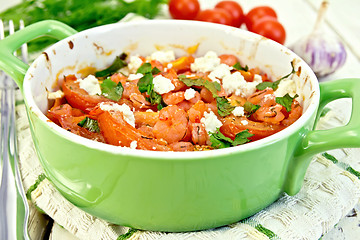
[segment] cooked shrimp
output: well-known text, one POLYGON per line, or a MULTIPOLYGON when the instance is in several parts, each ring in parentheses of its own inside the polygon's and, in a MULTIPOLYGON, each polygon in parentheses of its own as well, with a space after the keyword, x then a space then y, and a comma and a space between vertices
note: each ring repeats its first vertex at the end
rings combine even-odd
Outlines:
POLYGON ((153 127, 155 124, 159 119, 159 112, 145 112, 135 111, 134 113, 135 121, 135 125, 137 126, 141 126, 146 125, 144 126, 149 126, 153 127))
POLYGON ((248 97, 247 101, 251 102, 253 104, 259 104, 264 97, 269 94, 273 94, 274 92, 272 88, 267 88, 261 91, 256 92, 248 97))
POLYGON ((175 142, 171 144, 170 143, 170 147, 174 150, 172 151, 178 151, 182 152, 187 151, 194 151, 194 145, 190 142, 184 142, 180 141, 182 142, 175 142))
POLYGON ((129 99, 130 97, 130 101, 133 103, 133 107, 138 110, 139 109, 149 109, 153 107, 150 102, 148 102, 142 94, 138 93, 131 93, 129 99))
POLYGON ((176 92, 172 92, 166 93, 162 95, 163 101, 168 105, 175 105, 185 100, 185 92, 183 91, 180 91, 176 92))
POLYGON ((178 79, 178 76, 175 70, 173 69, 169 69, 168 72, 162 73, 163 76, 171 80, 172 83, 175 87, 176 88, 172 91, 177 91, 182 90, 186 88, 186 85, 178 79))
POLYGON ((155 124, 153 130, 155 137, 159 139, 163 139, 169 143, 173 143, 182 140, 186 134, 187 130, 188 123, 187 114, 184 110, 175 105, 171 105, 164 108, 159 111, 159 120, 155 124))
POLYGON ((283 106, 279 104, 276 104, 272 106, 262 106, 252 115, 256 120, 265 122, 269 123, 278 124, 285 118, 285 116, 282 112, 281 113, 283 106))
POLYGON ((206 104, 202 101, 200 100, 192 106, 188 111, 189 121, 192 123, 200 123, 200 119, 204 116, 204 113, 207 109, 206 104))
POLYGON ((201 123, 191 123, 190 127, 191 131, 191 139, 194 144, 199 145, 206 145, 209 139, 209 136, 205 128, 205 125, 201 123))

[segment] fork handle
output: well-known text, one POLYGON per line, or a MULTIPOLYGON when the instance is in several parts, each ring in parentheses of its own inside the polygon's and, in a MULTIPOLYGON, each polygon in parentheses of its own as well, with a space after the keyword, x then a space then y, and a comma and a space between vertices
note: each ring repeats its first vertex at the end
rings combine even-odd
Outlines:
POLYGON ((70 36, 78 32, 66 24, 53 20, 46 20, 44 21, 38 22, 28 26, 20 30, 0 41, 0 69, 1 69, 14 79, 19 88, 22 90, 22 85, 24 77, 29 65, 25 63, 18 58, 13 55, 13 52, 20 48, 23 44, 28 42, 38 37, 45 36, 49 36, 59 40, 70 36))

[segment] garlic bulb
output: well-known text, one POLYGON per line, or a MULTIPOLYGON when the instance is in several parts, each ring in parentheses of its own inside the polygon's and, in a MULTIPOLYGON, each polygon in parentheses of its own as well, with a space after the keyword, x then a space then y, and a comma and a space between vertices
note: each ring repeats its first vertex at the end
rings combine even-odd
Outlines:
POLYGON ((322 77, 332 73, 345 64, 347 54, 344 45, 336 36, 332 36, 326 35, 321 27, 324 20, 324 16, 328 6, 328 1, 323 1, 319 11, 316 23, 314 28, 311 34, 297 41, 291 48, 292 50, 306 62, 307 62, 314 72, 318 77, 322 77))

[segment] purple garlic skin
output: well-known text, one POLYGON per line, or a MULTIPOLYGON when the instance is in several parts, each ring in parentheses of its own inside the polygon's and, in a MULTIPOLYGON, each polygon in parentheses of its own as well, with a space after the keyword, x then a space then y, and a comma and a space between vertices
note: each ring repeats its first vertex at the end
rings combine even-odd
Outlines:
POLYGON ((321 31, 316 31, 308 36, 297 41, 291 49, 307 63, 318 77, 323 77, 333 73, 337 70, 344 65, 347 55, 346 50, 342 42, 333 36, 328 36, 324 35, 321 31))

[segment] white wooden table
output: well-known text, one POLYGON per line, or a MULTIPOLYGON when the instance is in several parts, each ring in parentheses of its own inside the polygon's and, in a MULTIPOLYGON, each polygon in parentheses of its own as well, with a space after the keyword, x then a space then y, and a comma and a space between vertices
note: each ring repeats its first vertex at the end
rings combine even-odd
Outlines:
MULTIPOLYGON (((341 1, 335 0, 330 0, 330 5, 326 17, 326 30, 337 35, 346 44, 347 58, 345 65, 335 73, 319 81, 327 81, 340 78, 355 77, 360 78, 360 22, 359 18, 360 0, 345 0, 341 1)), ((274 0, 270 1, 262 0, 238 0, 245 12, 249 11, 253 6, 268 5, 274 8, 277 12, 279 20, 284 26, 287 33, 286 46, 290 46, 301 37, 310 33, 316 18, 316 11, 320 5, 321 0, 274 0)), ((333 230, 326 234, 322 239, 360 239, 360 205, 358 204, 339 224, 335 226, 333 230)), ((55 225, 51 239, 69 239, 70 236, 65 233, 63 229, 55 225)), ((0 0, 0 11, 8 7, 21 1, 22 0, 0 0)), ((202 8, 210 8, 218 1, 216 0, 200 0, 202 8)))

